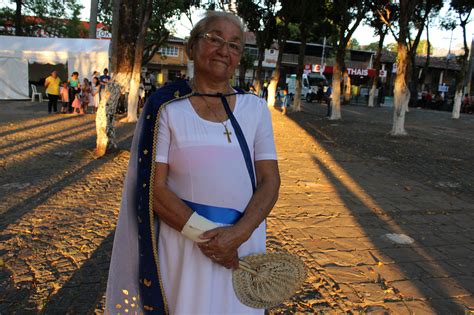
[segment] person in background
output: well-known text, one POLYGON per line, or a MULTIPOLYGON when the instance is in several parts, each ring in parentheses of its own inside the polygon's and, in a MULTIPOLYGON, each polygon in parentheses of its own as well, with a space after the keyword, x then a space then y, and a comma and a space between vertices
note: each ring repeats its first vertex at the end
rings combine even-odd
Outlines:
POLYGON ((81 90, 81 96, 80 98, 84 114, 87 114, 88 112, 88 107, 90 102, 91 88, 89 80, 86 78, 84 78, 81 90))
POLYGON ((266 99, 268 91, 268 84, 269 84, 267 80, 265 79, 263 83, 262 96, 262 98, 266 99))
POLYGON ((68 82, 62 82, 62 86, 60 88, 60 93, 61 109, 61 114, 65 114, 68 112, 69 94, 67 83, 68 82))
POLYGON ((72 104, 75 99, 76 99, 76 95, 80 93, 80 89, 81 87, 79 79, 79 73, 77 72, 73 72, 70 79, 68 80, 69 94, 69 105, 68 112, 72 112, 73 107, 72 104))
POLYGON ((89 102, 93 107, 93 113, 96 113, 99 105, 100 97, 99 98, 100 85, 99 78, 97 77, 93 77, 92 80, 91 85, 90 102, 89 102))
POLYGON ((275 96, 276 98, 275 103, 277 104, 282 102, 282 92, 280 87, 278 86, 276 89, 276 96, 275 96))
POLYGON ((325 96, 325 100, 327 104, 327 112, 326 116, 329 117, 331 116, 331 112, 332 108, 331 109, 332 103, 331 105, 332 95, 332 84, 329 84, 329 85, 326 91, 325 96))
POLYGON ((250 85, 249 90, 249 92, 256 95, 257 94, 254 86, 252 85, 250 85))
POLYGON ((318 103, 322 103, 324 100, 324 87, 322 83, 319 83, 317 89, 316 96, 316 100, 318 103))
POLYGON ((100 86, 99 93, 99 98, 102 98, 102 92, 104 91, 105 87, 110 80, 109 71, 109 69, 105 68, 103 73, 105 73, 99 77, 100 86))
POLYGON ((90 82, 92 82, 94 77, 96 77, 99 81, 100 79, 100 73, 98 71, 94 71, 91 77, 90 82))
POLYGON ((100 84, 100 92, 101 94, 107 84, 110 80, 111 78, 108 73, 108 69, 106 67, 103 71, 103 76, 102 74, 99 78, 100 84))
POLYGON ((290 96, 286 87, 282 89, 282 94, 281 105, 282 113, 285 114, 286 114, 287 110, 287 107, 289 107, 290 101, 290 96))
POLYGON ((146 101, 152 92, 152 81, 151 76, 149 72, 146 72, 143 82, 145 94, 145 98, 144 100, 146 101))
POLYGON ((139 97, 138 106, 139 112, 143 107, 145 103, 145 92, 144 81, 144 77, 142 76, 141 75, 140 79, 138 97, 139 97))
POLYGON ((150 75, 151 85, 152 87, 151 92, 157 91, 156 90, 156 77, 152 72, 150 75))
POLYGON ((61 80, 57 75, 57 71, 52 71, 50 76, 46 78, 44 86, 45 86, 47 95, 48 95, 48 112, 50 115, 53 110, 56 114, 57 112, 57 106, 59 95, 59 88, 61 81, 61 80))

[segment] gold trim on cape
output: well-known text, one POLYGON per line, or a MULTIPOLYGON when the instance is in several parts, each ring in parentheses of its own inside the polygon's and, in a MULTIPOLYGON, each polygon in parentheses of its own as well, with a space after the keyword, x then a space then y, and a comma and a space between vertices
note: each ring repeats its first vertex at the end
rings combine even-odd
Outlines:
POLYGON ((162 104, 159 109, 157 115, 154 128, 153 141, 152 153, 151 164, 152 162, 151 169, 149 188, 149 205, 150 227, 151 233, 154 258, 157 269, 157 273, 159 277, 160 286, 163 296, 163 300, 165 308, 165 314, 169 314, 169 310, 167 301, 161 277, 161 272, 159 260, 158 255, 158 247, 156 235, 156 231, 154 221, 155 214, 153 204, 154 195, 153 193, 154 183, 155 163, 156 149, 158 137, 159 127, 159 121, 161 116, 161 112, 166 106, 175 101, 183 99, 188 98, 192 95, 192 91, 191 93, 184 95, 184 96, 175 98, 162 104))

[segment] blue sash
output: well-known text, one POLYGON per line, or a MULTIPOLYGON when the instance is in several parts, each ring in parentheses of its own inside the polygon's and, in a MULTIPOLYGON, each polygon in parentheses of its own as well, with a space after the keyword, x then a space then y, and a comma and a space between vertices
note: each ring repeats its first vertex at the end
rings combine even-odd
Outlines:
POLYGON ((191 209, 209 220, 217 223, 226 224, 234 224, 241 218, 243 214, 235 209, 229 208, 219 207, 201 204, 196 203, 185 200, 183 200, 191 209))

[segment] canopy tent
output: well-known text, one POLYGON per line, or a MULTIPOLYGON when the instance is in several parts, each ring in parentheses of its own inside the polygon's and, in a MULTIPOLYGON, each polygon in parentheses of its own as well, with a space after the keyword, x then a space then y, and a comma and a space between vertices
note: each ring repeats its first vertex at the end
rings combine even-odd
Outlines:
MULTIPOLYGON (((79 72, 80 79, 85 78, 90 78, 94 71, 101 71, 108 66, 109 61, 108 57, 110 40, 83 39, 19 37, 13 36, 0 36, 0 99, 29 99, 29 83, 30 79, 28 73, 29 64, 34 64, 67 65, 68 78, 74 71, 79 72)), ((65 81, 67 78, 60 78, 65 81)))

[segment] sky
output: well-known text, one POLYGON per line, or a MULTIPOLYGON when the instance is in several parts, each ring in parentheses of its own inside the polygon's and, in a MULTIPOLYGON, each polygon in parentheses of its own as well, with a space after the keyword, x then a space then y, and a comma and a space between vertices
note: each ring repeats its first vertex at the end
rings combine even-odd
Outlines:
MULTIPOLYGON (((447 55, 451 43, 451 51, 462 48, 463 42, 463 38, 462 29, 459 27, 452 32, 439 29, 439 27, 434 25, 430 27, 430 41, 435 48, 435 55, 447 55)), ((360 25, 353 35, 361 45, 366 45, 379 40, 373 34, 373 30, 369 27, 365 25, 360 25)), ((187 18, 183 15, 179 21, 175 25, 176 36, 184 38, 189 35, 191 25, 187 18)), ((90 1, 86 0, 81 0, 84 7, 81 16, 83 20, 89 20, 90 10, 90 1)), ((474 21, 470 22, 467 27, 467 39, 469 45, 474 35, 474 21)), ((196 11, 193 18, 194 23, 198 21, 202 15, 202 12, 196 11)), ((385 45, 391 42, 395 42, 394 38, 390 35, 385 41, 385 45)), ((440 13, 441 16, 446 14, 448 8, 446 4, 440 13)), ((424 32, 421 39, 426 39, 426 32, 424 32)))

